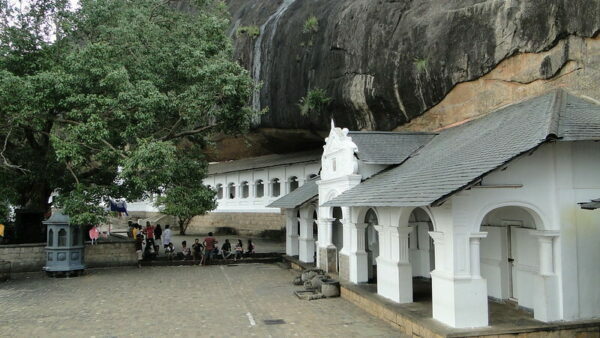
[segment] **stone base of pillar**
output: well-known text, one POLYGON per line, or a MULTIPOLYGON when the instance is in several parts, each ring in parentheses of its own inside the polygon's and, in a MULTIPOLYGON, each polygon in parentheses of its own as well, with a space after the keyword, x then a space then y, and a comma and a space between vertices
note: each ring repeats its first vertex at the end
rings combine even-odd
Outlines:
POLYGON ((340 252, 338 257, 339 261, 339 276, 340 280, 347 281, 351 280, 350 279, 350 259, 349 254, 344 252, 340 252))
POLYGON ((299 259, 301 262, 308 263, 313 263, 314 261, 314 253, 315 243, 313 239, 311 238, 300 238, 299 241, 299 259))
POLYGON ((399 263, 386 260, 378 256, 377 261, 377 293, 382 296, 398 303, 413 303, 412 267, 409 263, 399 263))
POLYGON ((291 256, 295 256, 299 255, 299 246, 298 235, 290 235, 286 236, 286 255, 291 256))
POLYGON ((435 271, 431 272, 432 280, 432 296, 433 318, 449 326, 457 328, 483 327, 488 325, 488 308, 487 285, 486 279, 480 278, 475 279, 468 277, 461 278, 457 277, 450 277, 435 271))
POLYGON ((358 253, 350 253, 349 258, 349 281, 353 283, 361 283, 368 282, 368 254, 365 252, 360 252, 358 253))
POLYGON ((560 314, 559 307, 560 303, 559 294, 559 285, 558 276, 554 275, 548 276, 536 276, 534 308, 534 318, 541 321, 548 322, 560 320, 560 314))
POLYGON ((325 248, 319 247, 319 260, 320 258, 319 267, 326 272, 331 273, 337 273, 337 248, 334 246, 330 246, 325 248))

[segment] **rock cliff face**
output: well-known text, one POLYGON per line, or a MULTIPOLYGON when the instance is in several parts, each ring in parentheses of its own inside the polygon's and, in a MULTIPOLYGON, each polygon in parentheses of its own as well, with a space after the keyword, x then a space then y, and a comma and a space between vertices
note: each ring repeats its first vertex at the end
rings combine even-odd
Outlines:
MULTIPOLYGON (((486 113, 495 108, 558 86, 599 99, 600 40, 596 38, 600 29, 600 0, 350 0, 225 0, 232 15, 231 34, 235 42, 235 57, 264 84, 253 100, 254 107, 270 109, 260 120, 260 127, 268 129, 271 136, 279 133, 275 140, 285 139, 285 130, 305 130, 328 129, 330 117, 335 117, 336 123, 354 129, 387 130, 432 130, 486 113), (306 117, 300 114, 298 102, 310 89, 323 88, 333 100, 321 116, 306 117)), ((307 140, 317 141, 316 133, 306 133, 305 138, 295 138, 295 146, 307 140)), ((258 153, 273 151, 268 140, 260 144, 258 153)))

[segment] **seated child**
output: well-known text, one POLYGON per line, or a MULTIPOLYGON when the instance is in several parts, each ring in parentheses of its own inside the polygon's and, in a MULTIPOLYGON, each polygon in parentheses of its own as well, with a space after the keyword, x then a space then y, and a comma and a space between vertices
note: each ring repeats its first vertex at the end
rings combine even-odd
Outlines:
POLYGON ((173 243, 169 243, 165 248, 165 254, 166 254, 168 259, 171 260, 173 259, 175 249, 174 251, 174 248, 173 243))

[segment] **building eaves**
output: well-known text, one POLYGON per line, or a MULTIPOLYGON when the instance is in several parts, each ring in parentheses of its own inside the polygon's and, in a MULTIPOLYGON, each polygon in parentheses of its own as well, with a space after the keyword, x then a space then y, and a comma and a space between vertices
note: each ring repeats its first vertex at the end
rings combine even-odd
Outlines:
POLYGON ((256 157, 238 160, 213 163, 210 163, 208 167, 208 175, 248 170, 267 168, 276 166, 287 165, 302 163, 319 162, 322 155, 322 150, 314 150, 289 154, 275 154, 256 157))
POLYGON ((318 176, 314 178, 309 180, 304 184, 293 191, 269 204, 267 207, 274 208, 291 209, 296 208, 308 202, 314 198, 318 196, 318 186, 316 182, 320 179, 318 176))

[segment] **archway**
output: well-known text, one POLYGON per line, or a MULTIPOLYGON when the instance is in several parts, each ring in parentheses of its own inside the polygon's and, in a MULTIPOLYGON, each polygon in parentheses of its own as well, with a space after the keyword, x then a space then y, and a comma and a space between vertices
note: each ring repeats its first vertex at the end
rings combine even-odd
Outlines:
POLYGON ((537 238, 530 232, 535 229, 543 229, 540 218, 533 210, 520 206, 501 206, 490 211, 484 216, 481 222, 481 231, 487 233, 486 237, 481 239, 480 250, 480 269, 482 277, 487 280, 488 297, 495 299, 514 302, 521 307, 533 310, 535 302, 535 290, 539 267, 540 257, 537 238))
POLYGON ((429 234, 429 231, 434 231, 434 225, 429 213, 424 208, 414 208, 409 215, 408 225, 412 230, 408 236, 409 260, 411 267, 413 280, 412 282, 413 302, 429 302, 432 298, 432 292, 431 273, 435 268, 435 249, 433 240, 429 234))
POLYGON ((376 283, 377 277, 377 264, 376 260, 379 255, 379 237, 378 233, 375 229, 375 226, 379 224, 377 215, 374 209, 370 208, 365 214, 364 223, 367 224, 365 231, 365 250, 367 253, 368 282, 372 283, 376 283))
POLYGON ((431 278, 431 273, 435 268, 435 260, 433 239, 429 236, 429 232, 434 230, 433 224, 431 219, 425 210, 421 208, 416 208, 411 212, 408 225, 413 228, 412 232, 409 235, 409 258, 412 268, 413 277, 431 278))

